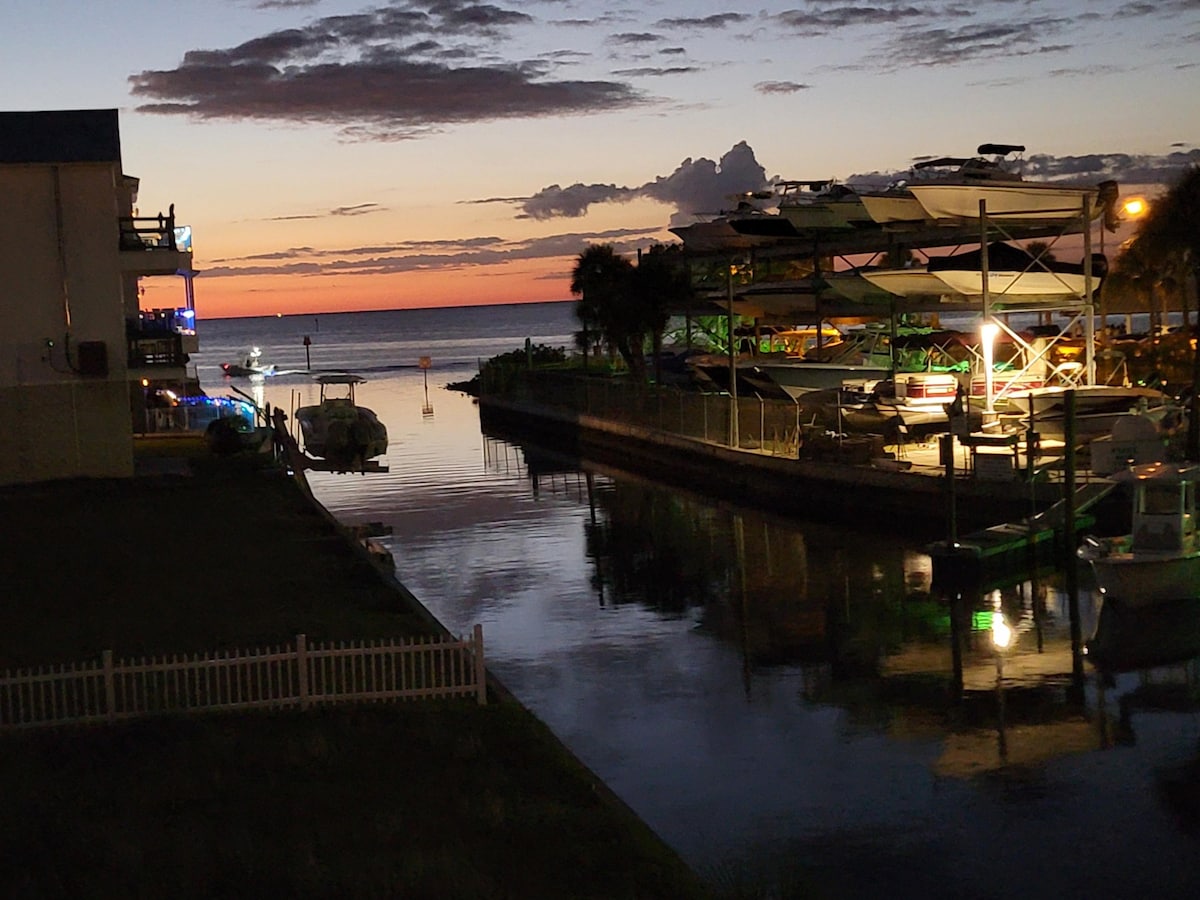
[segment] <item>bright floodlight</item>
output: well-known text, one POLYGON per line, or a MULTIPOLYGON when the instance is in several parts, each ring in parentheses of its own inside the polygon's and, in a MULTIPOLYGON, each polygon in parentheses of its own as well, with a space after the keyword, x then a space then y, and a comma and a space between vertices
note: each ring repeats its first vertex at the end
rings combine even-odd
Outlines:
POLYGON ((992 641, 994 646, 999 650, 1007 649, 1011 642, 1012 636, 1012 631, 1006 622, 1002 613, 998 611, 994 611, 992 617, 992 641))
POLYGON ((990 414, 993 410, 994 344, 1001 328, 995 321, 987 320, 982 323, 980 330, 982 342, 982 346, 985 382, 985 411, 990 414))
POLYGON ((1145 199, 1141 197, 1131 197, 1124 202, 1122 206, 1122 210, 1127 217, 1135 218, 1140 216, 1148 210, 1148 205, 1145 199))

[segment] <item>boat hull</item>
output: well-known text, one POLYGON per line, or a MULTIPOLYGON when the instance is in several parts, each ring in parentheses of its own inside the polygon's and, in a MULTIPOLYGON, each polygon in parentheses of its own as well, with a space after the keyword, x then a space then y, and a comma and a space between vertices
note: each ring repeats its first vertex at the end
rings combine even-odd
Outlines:
POLYGON ((980 200, 984 201, 987 216, 1010 220, 1067 221, 1082 216, 1085 198, 1089 200, 1092 219, 1100 215, 1099 188, 1074 187, 1038 182, 1016 182, 1005 184, 982 184, 977 183, 938 183, 910 186, 910 191, 932 219, 980 219, 980 200))
POLYGON ((903 297, 916 296, 940 296, 947 293, 947 285, 935 273, 929 273, 923 266, 903 269, 860 270, 860 276, 877 287, 894 295, 903 297))
POLYGON ((311 456, 335 462, 349 463, 368 460, 384 455, 388 446, 387 430, 371 409, 364 407, 331 406, 327 403, 319 406, 302 407, 296 411, 295 417, 300 427, 304 451, 311 456))
MULTIPOLYGON (((1002 296, 1081 297, 1087 291, 1087 279, 1081 274, 1031 271, 989 271, 985 282, 990 296, 1002 296)), ((967 295, 982 295, 985 281, 982 271, 956 270, 942 270, 931 274, 951 292, 967 295)), ((1098 286, 1098 279, 1092 278, 1093 287, 1098 286)))
POLYGON ((799 361, 759 361, 756 366, 793 397, 812 391, 840 388, 845 380, 852 379, 880 380, 890 376, 890 367, 799 361))
POLYGON ((1130 607, 1138 607, 1200 597, 1200 551, 1180 556, 1116 553, 1091 558, 1081 551, 1081 555, 1090 562, 1097 584, 1104 595, 1130 607))
POLYGON ((919 200, 909 192, 901 193, 882 193, 878 194, 864 193, 859 194, 859 199, 870 218, 878 224, 911 223, 924 221, 928 216, 919 200))

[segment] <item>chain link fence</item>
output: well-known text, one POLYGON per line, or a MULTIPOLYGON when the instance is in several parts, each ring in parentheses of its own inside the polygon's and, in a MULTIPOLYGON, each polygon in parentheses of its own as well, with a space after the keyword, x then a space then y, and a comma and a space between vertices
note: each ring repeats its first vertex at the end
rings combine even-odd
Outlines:
POLYGON ((481 381, 481 394, 583 414, 625 425, 654 430, 740 449, 796 458, 800 444, 800 411, 795 401, 743 396, 736 399, 737 428, 735 437, 730 423, 736 401, 726 393, 702 393, 666 385, 647 385, 616 378, 594 378, 559 370, 513 370, 484 372, 481 381))

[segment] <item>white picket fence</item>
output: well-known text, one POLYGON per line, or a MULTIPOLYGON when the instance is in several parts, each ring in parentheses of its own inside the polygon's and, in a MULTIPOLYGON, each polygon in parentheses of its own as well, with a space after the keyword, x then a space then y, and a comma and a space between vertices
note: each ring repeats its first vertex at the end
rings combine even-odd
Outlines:
POLYGON ((252 709, 304 708, 329 703, 469 697, 486 704, 486 679, 481 625, 476 625, 470 638, 434 637, 385 641, 311 643, 300 633, 291 646, 114 661, 112 651, 104 651, 100 663, 80 663, 4 672, 0 677, 0 730, 56 725, 110 722, 160 714, 252 709))

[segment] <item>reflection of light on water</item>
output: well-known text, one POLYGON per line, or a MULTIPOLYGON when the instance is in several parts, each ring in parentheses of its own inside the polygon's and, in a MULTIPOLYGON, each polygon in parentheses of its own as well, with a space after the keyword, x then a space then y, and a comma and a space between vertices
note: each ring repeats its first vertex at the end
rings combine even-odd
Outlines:
POLYGON ((905 584, 908 591, 916 593, 928 593, 932 590, 933 568, 932 558, 926 553, 911 551, 906 551, 902 562, 905 584))

